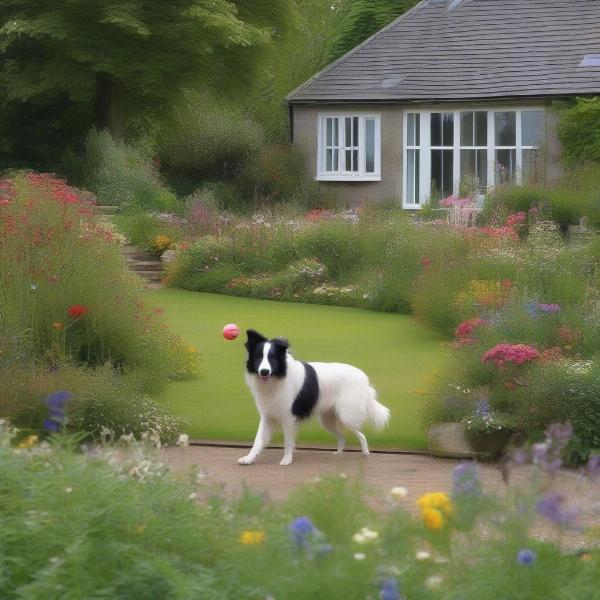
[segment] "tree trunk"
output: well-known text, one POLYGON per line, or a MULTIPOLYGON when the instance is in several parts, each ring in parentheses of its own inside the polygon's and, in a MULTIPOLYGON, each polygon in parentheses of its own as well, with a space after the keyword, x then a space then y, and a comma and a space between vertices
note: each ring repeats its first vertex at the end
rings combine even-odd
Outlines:
POLYGON ((112 137, 115 141, 119 141, 123 138, 124 124, 124 120, 119 100, 120 100, 115 82, 110 75, 103 73, 98 73, 96 77, 95 116, 95 121, 96 127, 100 130, 108 130, 112 137))

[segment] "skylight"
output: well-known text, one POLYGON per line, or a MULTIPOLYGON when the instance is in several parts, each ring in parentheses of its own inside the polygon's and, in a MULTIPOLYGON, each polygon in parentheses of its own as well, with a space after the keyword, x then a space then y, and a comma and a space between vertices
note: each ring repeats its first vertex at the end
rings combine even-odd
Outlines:
POLYGON ((579 65, 581 67, 600 67, 600 54, 586 54, 583 59, 579 65))
POLYGON ((447 10, 448 12, 452 11, 457 8, 462 4, 464 0, 446 0, 447 2, 447 10))
POLYGON ((394 87, 401 83, 402 81, 406 79, 406 75, 400 75, 402 76, 391 77, 384 80, 383 81, 380 85, 381 88, 389 89, 394 87))

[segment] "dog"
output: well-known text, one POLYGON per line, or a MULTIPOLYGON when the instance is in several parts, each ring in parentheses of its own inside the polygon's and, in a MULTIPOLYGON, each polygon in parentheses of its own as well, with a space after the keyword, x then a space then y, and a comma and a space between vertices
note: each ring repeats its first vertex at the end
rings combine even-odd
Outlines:
POLYGON ((378 430, 383 429, 389 420, 390 410, 377 401, 377 395, 366 374, 359 369, 350 365, 338 363, 304 362, 296 360, 289 351, 289 342, 283 338, 268 339, 254 330, 247 330, 247 357, 245 378, 260 414, 260 422, 253 446, 249 453, 238 460, 239 465, 251 465, 270 441, 274 428, 281 426, 284 436, 284 456, 279 465, 286 466, 292 463, 297 431, 300 423, 316 415, 323 426, 337 438, 337 449, 335 454, 342 454, 345 446, 344 430, 349 430, 358 438, 363 456, 368 456, 369 450, 367 440, 361 430, 364 423, 370 423, 378 430))

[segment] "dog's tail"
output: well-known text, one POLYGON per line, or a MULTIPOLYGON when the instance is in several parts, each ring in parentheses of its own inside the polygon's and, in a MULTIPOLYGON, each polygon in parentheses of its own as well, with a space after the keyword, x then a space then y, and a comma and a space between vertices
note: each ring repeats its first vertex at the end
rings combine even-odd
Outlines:
POLYGON ((377 399, 377 393, 373 387, 369 387, 369 396, 367 406, 367 416, 368 420, 374 427, 378 431, 383 429, 387 424, 390 417, 390 410, 379 402, 377 399))

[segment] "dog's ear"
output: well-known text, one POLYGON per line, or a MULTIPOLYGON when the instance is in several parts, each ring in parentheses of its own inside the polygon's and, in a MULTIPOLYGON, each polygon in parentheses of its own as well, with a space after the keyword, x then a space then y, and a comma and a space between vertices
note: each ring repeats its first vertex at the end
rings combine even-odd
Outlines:
POLYGON ((285 351, 289 348, 289 344, 288 340, 282 337, 280 337, 275 339, 271 342, 280 350, 285 351))
POLYGON ((247 341, 245 344, 246 348, 250 348, 257 345, 259 343, 267 341, 267 338, 266 338, 256 331, 252 329, 247 330, 247 341))

